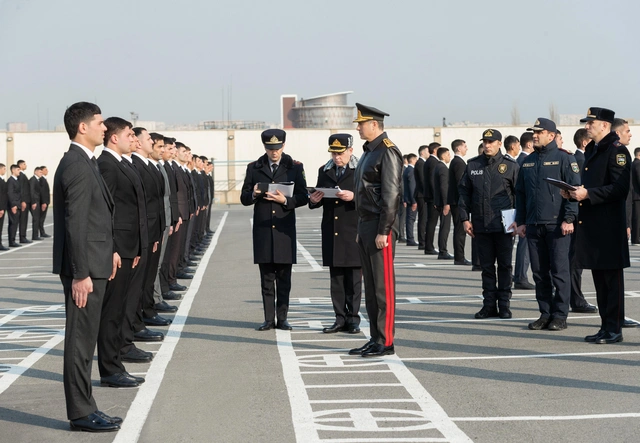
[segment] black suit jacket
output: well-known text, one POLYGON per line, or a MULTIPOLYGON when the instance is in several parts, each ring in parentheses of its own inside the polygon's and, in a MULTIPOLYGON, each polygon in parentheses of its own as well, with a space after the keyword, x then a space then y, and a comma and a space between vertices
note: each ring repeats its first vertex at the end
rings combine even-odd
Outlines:
POLYGON ((41 186, 39 180, 37 176, 33 175, 29 180, 29 184, 31 203, 39 204, 41 199, 41 195, 40 194, 41 190, 41 186))
POLYGON ((449 176, 449 171, 447 167, 444 162, 439 161, 435 168, 434 179, 434 205, 439 208, 441 208, 448 204, 449 176))
POLYGON ((30 189, 29 180, 23 172, 21 172, 18 178, 20 183, 21 195, 21 202, 26 202, 29 206, 31 203, 31 194, 30 189))
POLYGON ((415 196, 417 185, 416 187, 415 172, 415 167, 407 166, 403 172, 402 181, 403 179, 403 202, 408 205, 412 205, 416 203, 415 196))
POLYGON ((172 168, 175 173, 177 185, 177 194, 180 216, 184 221, 189 220, 190 214, 192 214, 196 211, 193 210, 191 192, 191 186, 189 178, 182 168, 175 163, 172 163, 172 168))
POLYGON ((633 161, 631 165, 631 185, 632 183, 631 191, 633 195, 632 198, 634 200, 640 200, 640 160, 636 158, 633 161))
POLYGON ((169 185, 169 189, 170 193, 169 197, 171 212, 171 223, 174 228, 178 221, 180 216, 181 218, 181 214, 178 203, 178 196, 177 179, 175 171, 169 162, 165 162, 163 167, 167 175, 169 185))
POLYGON ((9 209, 15 206, 20 212, 20 206, 22 201, 21 184, 19 180, 12 177, 9 177, 7 184, 8 205, 7 208, 9 209))
POLYGON ((49 205, 50 203, 50 187, 48 182, 45 176, 43 175, 39 180, 40 188, 41 186, 40 195, 40 203, 43 204, 43 203, 49 205))
POLYGON ((419 158, 415 165, 414 170, 414 176, 416 184, 415 194, 415 198, 424 198, 424 171, 425 159, 419 158))
POLYGON ((519 167, 522 167, 522 165, 524 162, 524 161, 528 155, 527 153, 521 152, 516 160, 517 163, 519 167))
POLYGON ((458 185, 461 180, 466 168, 466 162, 460 157, 455 154, 450 163, 449 170, 449 187, 447 199, 447 204, 454 206, 458 205, 459 196, 458 189, 458 185))
POLYGON ((113 200, 97 168, 82 149, 72 144, 58 166, 54 178, 54 193, 53 197, 54 209, 53 273, 79 279, 89 277, 99 279, 108 279, 112 272, 113 242, 113 200))
POLYGON ((0 178, 0 210, 5 211, 8 209, 8 186, 5 180, 1 177, 0 178))
POLYGON ((145 207, 145 197, 142 183, 135 172, 132 165, 125 159, 119 161, 109 152, 103 151, 98 160, 100 172, 114 200, 115 205, 114 218, 114 237, 115 251, 123 258, 132 259, 143 254, 143 249, 147 248, 148 241, 147 232, 147 219, 145 207))
POLYGON ((429 202, 433 202, 435 198, 434 183, 435 171, 436 165, 440 162, 435 155, 430 155, 428 159, 425 162, 423 170, 424 172, 423 178, 424 186, 424 199, 429 202))
POLYGON ((164 201, 163 184, 158 178, 159 173, 152 164, 147 165, 141 158, 136 155, 132 155, 133 163, 134 166, 140 174, 144 188, 145 194, 145 202, 147 219, 148 243, 154 243, 161 240, 165 226, 164 213, 164 201))

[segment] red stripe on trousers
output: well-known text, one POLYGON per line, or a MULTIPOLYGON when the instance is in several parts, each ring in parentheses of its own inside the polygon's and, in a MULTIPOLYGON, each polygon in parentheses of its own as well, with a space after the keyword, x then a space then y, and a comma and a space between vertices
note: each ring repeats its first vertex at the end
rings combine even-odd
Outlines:
POLYGON ((385 326, 385 346, 391 346, 393 343, 393 329, 395 310, 395 295, 393 285, 393 254, 391 240, 383 251, 383 258, 385 282, 386 313, 385 326))

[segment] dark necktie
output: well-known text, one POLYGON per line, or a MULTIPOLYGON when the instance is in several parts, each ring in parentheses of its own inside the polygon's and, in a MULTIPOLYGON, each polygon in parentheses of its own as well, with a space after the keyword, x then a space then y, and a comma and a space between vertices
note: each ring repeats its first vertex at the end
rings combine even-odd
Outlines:
POLYGON ((275 175, 276 172, 278 168, 278 164, 274 163, 271 166, 273 175, 275 175))
POLYGON ((337 178, 340 179, 344 173, 345 168, 343 167, 338 167, 337 172, 337 178))
POLYGON ((95 157, 92 157, 91 160, 92 163, 94 168, 98 171, 99 171, 99 167, 97 161, 95 157))

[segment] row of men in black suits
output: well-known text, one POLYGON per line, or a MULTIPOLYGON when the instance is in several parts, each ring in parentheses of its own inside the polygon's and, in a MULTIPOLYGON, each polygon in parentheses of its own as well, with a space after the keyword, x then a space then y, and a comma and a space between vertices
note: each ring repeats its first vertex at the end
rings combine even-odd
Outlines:
MULTIPOLYGON (((82 101, 69 107, 65 114, 65 126, 72 143, 57 169, 54 184, 54 272, 59 274, 65 291, 66 323, 64 362, 64 383, 68 417, 72 429, 99 432, 119 430, 122 418, 109 416, 98 410, 91 389, 91 364, 96 343, 98 347, 98 363, 102 386, 135 387, 146 381, 141 377, 132 376, 126 370, 122 362, 149 362, 153 356, 137 348, 133 341, 155 341, 164 339, 163 333, 147 330, 146 325, 168 325, 171 321, 158 315, 159 310, 176 311, 161 298, 159 303, 154 292, 159 285, 161 254, 172 249, 202 254, 190 248, 184 233, 205 206, 206 199, 189 207, 189 202, 196 199, 196 190, 182 186, 191 182, 192 174, 186 171, 189 155, 179 156, 174 144, 165 152, 163 136, 154 139, 144 128, 134 128, 125 120, 115 117, 103 121, 99 107, 82 101), (185 199, 188 210, 183 221, 178 211, 185 199), (96 161, 95 148, 103 144, 105 149, 96 161), (174 157, 179 157, 178 163, 173 165, 174 157), (172 192, 174 188, 185 192, 172 192)), ((207 241, 203 240, 200 247, 203 251, 207 241)))
POLYGON ((6 182, 2 177, 6 171, 6 166, 0 163, 0 251, 9 250, 2 244, 2 231, 6 212, 8 216, 8 247, 18 247, 22 244, 30 243, 34 240, 39 240, 50 237, 44 230, 44 223, 50 202, 50 188, 46 178, 48 171, 47 166, 40 166, 35 168, 33 175, 29 180, 22 171, 26 168, 26 163, 23 159, 16 164, 10 166, 10 176, 6 182), (32 238, 30 241, 26 236, 29 211, 32 216, 32 238), (19 242, 15 241, 19 229, 19 242))

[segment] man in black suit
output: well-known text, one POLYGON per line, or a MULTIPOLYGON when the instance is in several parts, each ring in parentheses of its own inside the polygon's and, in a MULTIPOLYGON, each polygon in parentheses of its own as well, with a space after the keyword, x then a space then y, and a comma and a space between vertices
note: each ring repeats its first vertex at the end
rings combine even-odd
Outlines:
POLYGON ((634 159, 631 166, 632 186, 631 190, 633 202, 632 207, 632 218, 631 241, 632 245, 636 246, 640 245, 640 148, 635 148, 634 153, 634 159))
POLYGON ((176 142, 177 151, 175 167, 177 180, 179 185, 179 197, 182 190, 185 193, 188 207, 188 219, 183 221, 183 235, 182 242, 180 246, 180 253, 176 275, 176 279, 192 279, 193 275, 184 271, 188 267, 188 263, 192 255, 202 255, 200 252, 192 251, 191 242, 193 231, 199 211, 197 192, 192 175, 186 166, 192 159, 191 148, 180 142, 176 142))
POLYGON ((40 203, 41 197, 40 193, 41 191, 40 178, 42 174, 40 167, 35 167, 34 174, 29 180, 30 196, 31 201, 30 210, 32 218, 32 240, 42 240, 39 236, 39 232, 41 212, 41 207, 40 203))
POLYGON ((99 170, 114 200, 114 249, 121 258, 121 265, 114 279, 108 283, 105 295, 98 339, 98 362, 102 385, 112 387, 138 387, 145 379, 132 376, 127 372, 122 362, 151 362, 151 356, 138 350, 129 349, 123 350, 126 344, 133 341, 133 330, 141 288, 132 294, 131 288, 135 272, 139 269, 141 259, 146 253, 147 243, 146 214, 143 187, 131 164, 123 156, 131 152, 134 141, 134 137, 131 123, 118 117, 106 118, 105 148, 98 159, 99 170))
POLYGON ((2 245, 2 232, 5 218, 5 214, 8 208, 8 193, 7 184, 3 177, 6 171, 6 165, 0 162, 0 251, 5 251, 10 249, 2 245))
POLYGON ((19 221, 19 235, 21 244, 30 243, 33 241, 27 239, 26 234, 27 236, 28 217, 31 204, 31 196, 29 180, 24 173, 27 167, 25 160, 18 160, 17 164, 21 171, 18 177, 20 183, 21 199, 19 221))
POLYGON ((11 165, 10 169, 11 175, 7 182, 7 194, 8 202, 7 209, 9 217, 8 230, 8 237, 9 247, 17 247, 22 246, 16 242, 16 236, 20 223, 20 210, 22 198, 20 176, 21 171, 18 165, 11 165))
POLYGON ((72 142, 57 168, 54 180, 54 220, 53 273, 59 274, 64 289, 66 319, 63 379, 68 417, 71 429, 98 432, 117 431, 122 420, 118 417, 110 417, 98 410, 92 394, 91 370, 98 333, 103 302, 107 281, 115 276, 120 260, 113 248, 113 200, 98 170, 93 151, 102 144, 105 130, 100 108, 92 103, 80 102, 69 107, 64 114, 65 127, 72 142))
POLYGON ((427 217, 427 209, 425 203, 424 192, 425 188, 424 181, 424 168, 425 162, 429 157, 428 145, 423 145, 419 147, 418 154, 419 157, 414 168, 414 175, 416 183, 416 188, 415 197, 417 204, 417 216, 418 226, 417 230, 418 250, 425 250, 425 240, 427 217))
MULTIPOLYGON (((530 265, 529 245, 527 237, 518 237, 518 244, 516 250, 516 259, 514 269, 514 275, 513 279, 514 283, 514 289, 529 290, 535 289, 535 287, 532 283, 528 281, 527 273, 530 265)), ((533 140, 533 134, 530 132, 526 132, 521 135, 520 142, 521 151, 516 159, 517 165, 521 168, 527 156, 534 151, 533 140)))
POLYGON ((45 166, 41 166, 41 170, 42 174, 39 180, 41 186, 40 195, 40 204, 41 208, 39 227, 39 236, 42 238, 47 238, 52 237, 46 233, 44 229, 44 224, 46 220, 46 216, 50 203, 51 194, 50 196, 50 187, 47 180, 48 172, 48 168, 45 166))
POLYGON ((466 168, 466 163, 463 157, 467 154, 467 146, 464 140, 458 139, 453 141, 451 145, 454 156, 450 163, 449 172, 449 179, 448 202, 452 216, 454 227, 453 241, 454 255, 454 265, 471 265, 471 262, 465 258, 465 251, 466 233, 464 228, 464 224, 460 215, 458 186, 461 181, 466 168))
POLYGON ((438 162, 434 172, 434 204, 439 214, 440 220, 440 228, 438 238, 438 246, 439 248, 438 259, 448 260, 454 258, 448 251, 447 246, 451 223, 450 205, 448 203, 449 179, 449 171, 446 165, 451 161, 449 148, 441 147, 437 151, 438 162))
POLYGON ((425 246, 424 255, 438 255, 438 251, 435 250, 434 246, 435 230, 437 225, 439 214, 435 207, 434 201, 435 197, 434 184, 435 170, 438 163, 436 152, 441 145, 437 141, 428 145, 429 156, 425 161, 423 171, 424 197, 427 215, 425 235, 425 246))
POLYGON ((210 196, 210 202, 209 207, 207 213, 206 232, 208 235, 212 235, 215 232, 210 229, 211 214, 212 212, 212 207, 214 202, 215 194, 214 178, 213 177, 214 165, 211 161, 207 161, 207 164, 205 170, 207 180, 209 184, 210 196))
POLYGON ((406 242, 407 246, 419 246, 415 241, 414 232, 414 227, 417 211, 417 202, 415 196, 416 191, 415 168, 417 161, 417 156, 411 153, 406 156, 408 164, 403 172, 403 205, 404 203, 406 217, 405 222, 406 242))
POLYGON ((265 321, 258 329, 262 331, 277 328, 284 330, 293 329, 287 320, 291 282, 292 264, 296 264, 296 221, 295 208, 308 204, 306 182, 302 163, 295 161, 288 155, 283 153, 286 136, 285 130, 271 129, 262 132, 261 137, 266 153, 256 161, 248 164, 241 194, 241 203, 246 206, 254 205, 253 228, 253 241, 254 263, 259 265, 260 271, 262 295, 265 321), (294 182, 293 196, 287 197, 279 190, 263 192, 259 184, 294 182))

